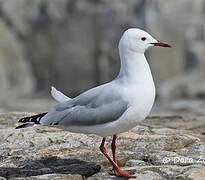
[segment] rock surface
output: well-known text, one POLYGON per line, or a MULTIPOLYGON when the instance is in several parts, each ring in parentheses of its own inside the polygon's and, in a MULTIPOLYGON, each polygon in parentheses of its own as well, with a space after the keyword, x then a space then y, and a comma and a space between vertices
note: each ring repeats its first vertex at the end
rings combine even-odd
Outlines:
MULTIPOLYGON (((76 134, 64 131, 59 129, 46 127, 31 127, 23 129, 13 129, 17 124, 17 120, 21 117, 27 115, 32 115, 33 113, 15 113, 11 114, 0 114, 0 179, 10 179, 14 180, 21 179, 73 179, 77 180, 86 177, 90 180, 101 179, 119 179, 112 175, 112 169, 109 163, 101 153, 98 148, 101 141, 101 137, 90 135, 76 134)), ((119 165, 126 169, 136 169, 136 175, 138 180, 157 179, 188 179, 196 180, 205 178, 205 141, 204 134, 205 117, 182 117, 178 116, 162 117, 157 116, 148 118, 139 125, 130 131, 122 134, 118 137, 117 144, 117 153, 119 165)), ((111 153, 110 148, 111 138, 108 138, 106 147, 109 153, 111 153)))

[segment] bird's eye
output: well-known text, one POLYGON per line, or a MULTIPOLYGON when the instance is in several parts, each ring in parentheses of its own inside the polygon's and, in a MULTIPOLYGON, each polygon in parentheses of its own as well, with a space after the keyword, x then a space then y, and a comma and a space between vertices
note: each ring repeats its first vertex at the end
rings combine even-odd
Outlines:
POLYGON ((148 38, 145 37, 142 37, 141 40, 144 41, 148 38))

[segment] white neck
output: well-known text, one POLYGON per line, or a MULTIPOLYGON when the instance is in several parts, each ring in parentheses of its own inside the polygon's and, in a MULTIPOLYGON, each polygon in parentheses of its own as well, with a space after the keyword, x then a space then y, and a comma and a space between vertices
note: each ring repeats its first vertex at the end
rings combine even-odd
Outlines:
POLYGON ((121 49, 120 51, 121 67, 120 72, 118 76, 118 78, 125 80, 125 82, 132 83, 148 82, 152 83, 153 81, 151 71, 146 59, 144 55, 144 53, 126 52, 123 52, 121 49))

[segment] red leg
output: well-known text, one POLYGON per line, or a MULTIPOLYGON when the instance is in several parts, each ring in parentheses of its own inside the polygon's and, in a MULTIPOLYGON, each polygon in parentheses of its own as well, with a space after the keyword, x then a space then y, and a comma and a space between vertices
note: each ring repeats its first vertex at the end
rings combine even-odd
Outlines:
MULTIPOLYGON (((113 140, 112 141, 111 148, 113 156, 113 160, 117 165, 116 151, 116 142, 117 136, 115 135, 113 135, 113 140)), ((137 171, 134 169, 130 169, 132 170, 125 170, 132 174, 133 174, 137 171)), ((116 174, 118 173, 116 169, 116 168, 112 167, 114 168, 115 175, 116 174)))
POLYGON ((100 148, 101 151, 107 158, 113 166, 114 168, 118 168, 118 166, 110 157, 106 151, 105 147, 104 146, 105 142, 105 138, 104 137, 101 143, 100 148))
POLYGON ((135 178, 135 176, 130 175, 129 172, 121 169, 120 168, 116 163, 116 162, 113 161, 106 151, 105 147, 104 146, 105 142, 105 138, 104 137, 101 143, 100 148, 101 151, 106 157, 110 162, 112 165, 114 169, 115 175, 118 176, 129 178, 135 178))
POLYGON ((117 164, 116 153, 116 142, 115 144, 117 136, 115 135, 113 135, 113 138, 111 146, 113 157, 114 162, 117 164))

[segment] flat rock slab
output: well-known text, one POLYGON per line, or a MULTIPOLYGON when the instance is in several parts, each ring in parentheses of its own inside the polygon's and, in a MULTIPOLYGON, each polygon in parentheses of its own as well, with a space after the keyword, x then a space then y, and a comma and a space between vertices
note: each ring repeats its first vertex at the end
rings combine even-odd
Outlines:
MULTIPOLYGON (((0 180, 10 179, 14 180, 33 179, 71 179, 76 180, 86 178, 90 180, 101 179, 121 179, 112 175, 112 167, 99 150, 99 146, 101 142, 102 138, 94 135, 77 134, 50 127, 31 127, 23 129, 15 129, 18 119, 24 116, 33 115, 33 113, 17 113, 13 114, 0 114, 0 180)), ((204 141, 205 123, 205 117, 189 117, 172 116, 168 117, 151 117, 147 119, 138 126, 128 132, 120 134, 117 141, 117 153, 119 165, 126 169, 136 169, 136 179, 141 180, 154 179, 152 180, 171 179, 187 179, 192 180, 205 179, 205 145, 204 141)), ((111 138, 107 138, 107 142, 106 147, 109 153, 111 153, 110 148, 111 138)))

